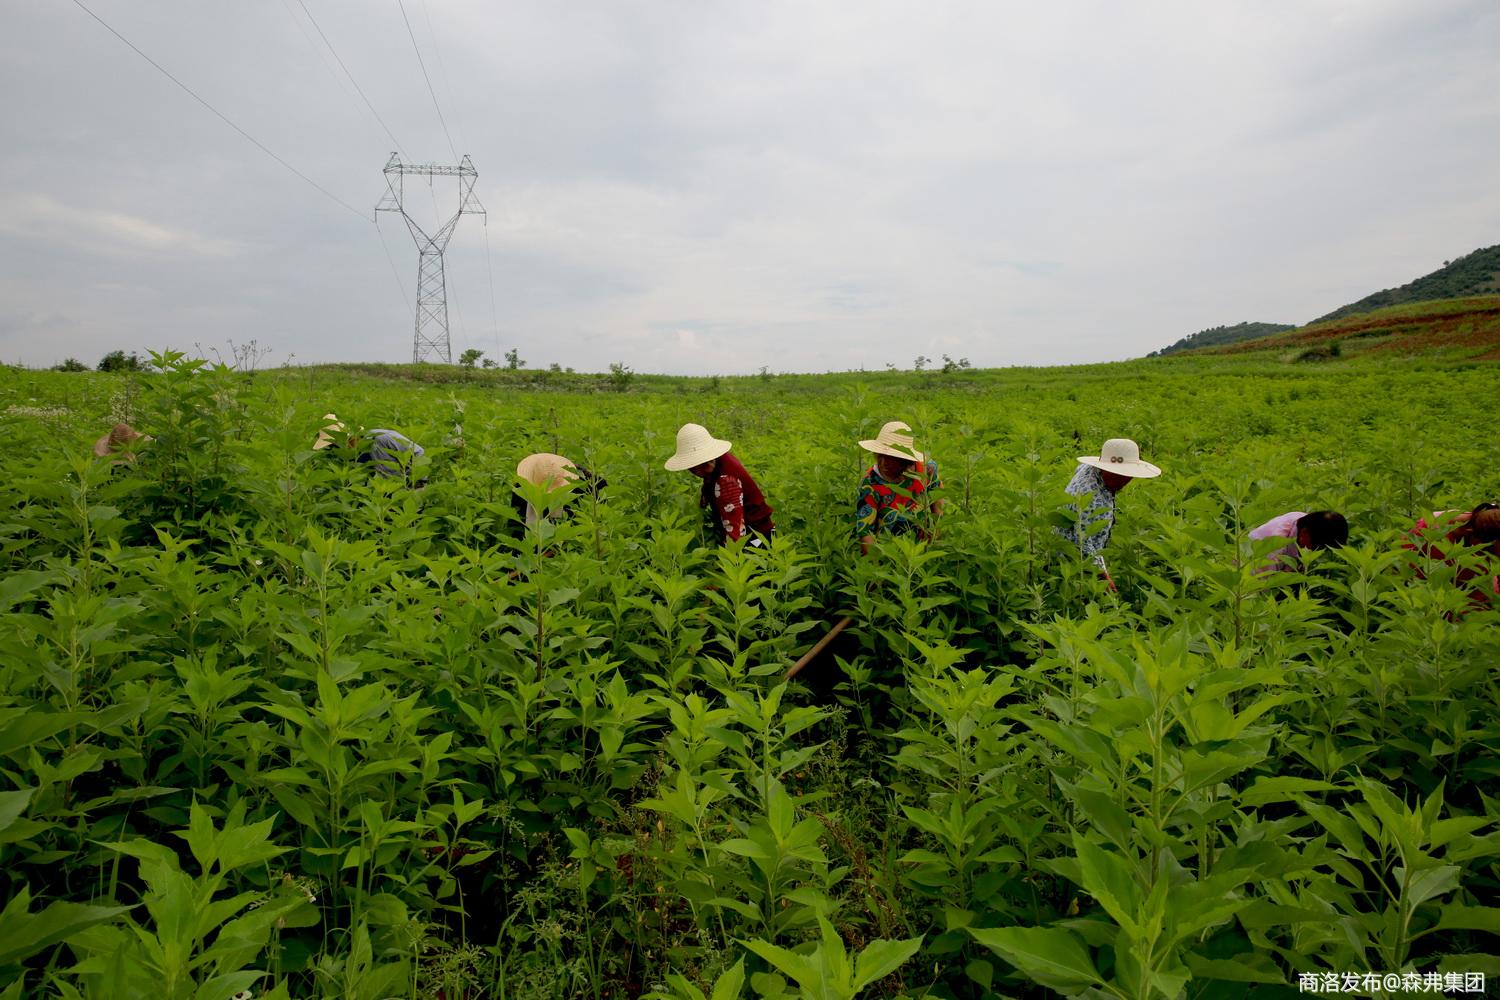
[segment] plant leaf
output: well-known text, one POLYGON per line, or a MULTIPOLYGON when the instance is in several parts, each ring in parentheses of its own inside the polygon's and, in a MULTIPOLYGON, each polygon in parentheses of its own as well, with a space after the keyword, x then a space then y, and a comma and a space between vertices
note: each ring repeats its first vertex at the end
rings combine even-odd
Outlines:
POLYGON ((970 928, 969 933, 982 945, 989 948, 1037 983, 1060 991, 1088 985, 1103 984, 1082 944, 1070 931, 1056 927, 1009 927, 1005 928, 970 928))

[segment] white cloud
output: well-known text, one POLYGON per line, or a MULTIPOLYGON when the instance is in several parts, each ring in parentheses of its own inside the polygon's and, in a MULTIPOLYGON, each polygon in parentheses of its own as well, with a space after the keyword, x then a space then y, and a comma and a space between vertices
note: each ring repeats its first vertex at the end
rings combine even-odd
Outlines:
POLYGON ((33 193, 0 199, 0 232, 17 239, 37 240, 71 251, 89 254, 116 255, 146 251, 169 255, 233 256, 245 252, 245 246, 237 241, 210 237, 157 223, 129 213, 64 204, 45 194, 33 193))

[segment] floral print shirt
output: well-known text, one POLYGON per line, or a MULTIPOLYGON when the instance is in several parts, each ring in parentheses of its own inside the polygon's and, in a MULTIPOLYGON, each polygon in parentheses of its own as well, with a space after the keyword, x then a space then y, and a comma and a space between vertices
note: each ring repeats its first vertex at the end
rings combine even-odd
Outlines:
POLYGON ((1102 553, 1109 541, 1116 515, 1115 494, 1105 485, 1101 471, 1093 466, 1080 464, 1064 491, 1075 497, 1090 496, 1089 502, 1080 515, 1076 505, 1070 503, 1066 509, 1076 517, 1075 525, 1065 528, 1056 528, 1057 533, 1079 547, 1082 556, 1091 558, 1100 571, 1108 572, 1102 553))
POLYGON ((878 463, 868 468, 861 481, 856 502, 855 538, 882 533, 898 535, 915 530, 923 541, 930 536, 929 492, 942 487, 936 461, 929 459, 909 468, 901 481, 889 481, 880 475, 878 463))
POLYGON ((699 504, 710 512, 720 542, 737 540, 750 530, 764 538, 769 538, 774 531, 772 512, 758 486, 740 462, 729 452, 717 459, 714 471, 704 480, 699 504))

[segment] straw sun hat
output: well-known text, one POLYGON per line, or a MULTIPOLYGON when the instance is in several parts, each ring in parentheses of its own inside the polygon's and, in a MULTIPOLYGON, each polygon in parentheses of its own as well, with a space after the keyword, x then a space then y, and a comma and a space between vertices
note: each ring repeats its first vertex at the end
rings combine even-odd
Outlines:
POLYGON ((683 471, 717 458, 729 452, 731 448, 730 442, 714 438, 702 425, 689 423, 682 426, 677 433, 677 442, 676 453, 664 463, 668 471, 683 471))
POLYGON ((1132 478, 1153 478, 1161 475, 1161 469, 1153 464, 1140 460, 1138 444, 1131 439, 1108 439, 1103 445, 1099 456, 1078 457, 1078 462, 1112 473, 1132 478))
POLYGON ((313 450, 324 450, 335 443, 334 434, 345 433, 346 428, 333 413, 326 413, 322 419, 329 422, 318 434, 313 445, 313 450))
POLYGON ((126 446, 140 440, 152 440, 147 436, 124 423, 116 423, 108 433, 97 440, 93 447, 93 454, 98 457, 106 457, 119 452, 126 458, 132 457, 126 446))
POLYGON ((900 420, 885 423, 875 439, 858 441, 862 448, 873 453, 897 458, 902 460, 921 463, 925 456, 914 448, 914 440, 910 426, 900 420))
POLYGON ((517 476, 534 484, 545 487, 549 490, 557 490, 580 477, 571 461, 559 455, 548 453, 536 453, 528 456, 521 461, 516 469, 517 476))

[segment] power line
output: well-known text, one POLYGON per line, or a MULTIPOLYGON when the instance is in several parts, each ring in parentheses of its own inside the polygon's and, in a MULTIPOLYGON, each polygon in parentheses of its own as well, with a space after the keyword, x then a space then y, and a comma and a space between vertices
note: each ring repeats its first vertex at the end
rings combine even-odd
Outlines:
POLYGON ((486 249, 486 258, 492 318, 492 327, 497 353, 501 352, 500 336, 499 336, 493 273, 493 268, 490 250, 490 241, 488 233, 488 219, 486 214, 484 221, 484 229, 486 249))
MULTIPOLYGON (((454 93, 446 74, 446 67, 441 48, 438 44, 437 35, 430 16, 430 9, 426 0, 422 0, 423 12, 432 42, 432 48, 437 60, 439 71, 439 77, 443 80, 445 88, 448 92, 450 100, 454 93)), ((461 119, 455 121, 455 130, 459 132, 459 140, 464 141, 461 119)))
POLYGON ((410 38, 440 122, 455 160, 459 158, 439 103, 429 75, 423 60, 402 0, 397 0, 400 9, 410 38))
POLYGON ((406 294, 403 281, 378 223, 378 212, 375 219, 375 225, 387 259, 409 312, 413 310, 411 299, 406 294))
POLYGON ((339 55, 303 0, 297 0, 299 5, 338 64, 363 101, 365 105, 398 150, 402 150, 404 155, 404 149, 376 110, 339 55))
POLYGON ((455 284, 450 282, 446 290, 449 301, 452 305, 458 328, 466 350, 472 346, 468 337, 466 326, 463 320, 461 306, 458 299, 454 294, 455 284))
POLYGON ((342 92, 345 92, 345 84, 339 77, 325 50, 319 44, 303 21, 293 9, 289 0, 280 0, 289 17, 293 22, 306 43, 313 49, 321 64, 342 92))
POLYGON ((121 34, 80 0, 72 0, 76 5, 191 97, 267 155, 328 198, 366 221, 373 221, 360 211, 327 190, 260 142, 197 94, 121 34))

